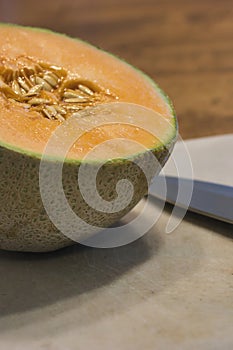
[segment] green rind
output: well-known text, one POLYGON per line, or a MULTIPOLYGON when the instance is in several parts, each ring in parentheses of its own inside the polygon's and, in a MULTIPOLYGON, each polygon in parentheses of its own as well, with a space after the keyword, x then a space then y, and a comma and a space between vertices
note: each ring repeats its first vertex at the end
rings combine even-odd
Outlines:
MULTIPOLYGON (((156 91, 168 105, 173 116, 174 128, 174 132, 164 144, 162 144, 155 148, 153 148, 149 151, 156 153, 160 152, 165 148, 171 149, 176 140, 178 129, 178 125, 176 115, 173 104, 167 94, 159 87, 157 83, 153 80, 146 74, 128 63, 123 59, 118 57, 87 42, 81 39, 77 38, 73 38, 63 33, 58 33, 48 29, 29 26, 23 26, 15 24, 9 23, 5 23, 1 22, 0 26, 12 26, 20 28, 24 28, 35 31, 47 32, 53 34, 60 36, 63 36, 71 40, 83 42, 85 44, 95 49, 105 53, 110 56, 112 56, 116 59, 123 62, 134 70, 139 74, 153 86, 156 91)), ((0 141, 0 147, 5 148, 18 153, 26 155, 33 158, 41 159, 42 154, 19 148, 12 145, 0 141)), ((50 156, 45 156, 46 160, 54 162, 59 162, 64 160, 59 157, 50 156)), ((66 158, 64 163, 71 164, 75 163, 80 164, 81 160, 78 159, 66 158)), ((117 162, 127 160, 124 156, 124 159, 117 158, 111 161, 117 162)), ((134 155, 130 155, 130 159, 136 157, 141 154, 136 154, 134 155)), ((88 160, 89 163, 98 163, 98 161, 92 161, 88 160)))

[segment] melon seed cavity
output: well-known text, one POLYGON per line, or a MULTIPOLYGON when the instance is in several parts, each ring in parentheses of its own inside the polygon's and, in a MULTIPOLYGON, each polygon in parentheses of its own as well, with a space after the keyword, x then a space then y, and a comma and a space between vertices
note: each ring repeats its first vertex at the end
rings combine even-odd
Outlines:
POLYGON ((0 57, 0 91, 8 101, 19 104, 28 110, 35 111, 41 114, 42 116, 51 120, 58 120, 62 122, 69 117, 72 113, 80 111, 87 107, 94 106, 100 103, 105 103, 118 98, 107 90, 106 91, 90 81, 81 80, 73 75, 63 68, 54 65, 50 65, 42 62, 33 62, 32 59, 24 59, 24 64, 17 62, 17 60, 11 61, 0 57))

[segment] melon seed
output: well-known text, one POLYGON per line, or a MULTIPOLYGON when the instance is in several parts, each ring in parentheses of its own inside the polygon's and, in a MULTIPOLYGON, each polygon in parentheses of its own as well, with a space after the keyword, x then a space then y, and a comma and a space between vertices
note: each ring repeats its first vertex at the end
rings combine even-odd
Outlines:
POLYGON ((31 97, 29 96, 34 96, 39 94, 42 88, 42 85, 37 85, 33 86, 27 93, 26 96, 31 97))
POLYGON ((86 86, 82 84, 79 84, 78 87, 81 91, 87 94, 92 96, 93 94, 94 96, 94 93, 91 89, 86 86))
POLYGON ((21 90, 19 85, 17 81, 13 81, 12 84, 12 88, 15 93, 19 95, 21 95, 21 90))
POLYGON ((50 103, 50 101, 42 98, 33 98, 31 99, 27 102, 31 105, 37 105, 50 103))
POLYGON ((18 82, 22 89, 27 92, 30 90, 30 86, 28 86, 24 79, 22 77, 18 77, 18 82))
POLYGON ((87 98, 79 96, 78 96, 74 98, 66 98, 65 97, 64 102, 71 103, 85 103, 89 101, 87 98))
POLYGON ((44 75, 43 78, 50 86, 55 87, 56 87, 57 84, 59 79, 55 79, 54 77, 55 76, 50 73, 48 73, 44 75))
POLYGON ((43 89, 47 91, 51 91, 52 90, 52 86, 47 82, 43 79, 38 76, 36 76, 35 79, 36 84, 42 85, 43 89))

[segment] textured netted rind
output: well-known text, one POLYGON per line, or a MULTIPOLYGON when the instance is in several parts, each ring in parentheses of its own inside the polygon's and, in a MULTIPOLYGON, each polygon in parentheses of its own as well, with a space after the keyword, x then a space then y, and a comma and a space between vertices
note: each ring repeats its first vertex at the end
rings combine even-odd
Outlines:
MULTIPOLYGON (((0 200, 0 248, 8 250, 21 251, 43 252, 55 250, 75 243, 59 231, 50 220, 45 210, 41 197, 39 182, 39 175, 40 159, 29 156, 1 147, 0 150, 0 189, 1 193, 0 200)), ((91 208, 84 200, 79 189, 77 176, 80 163, 64 163, 63 168, 63 186, 66 197, 70 206, 78 216, 89 224, 101 227, 108 227, 114 223, 130 211, 148 191, 147 180, 143 172, 136 163, 139 161, 147 168, 147 175, 150 180, 159 169, 159 165, 156 169, 151 167, 149 151, 135 157, 133 162, 129 159, 121 159, 107 162, 100 169, 97 176, 97 188, 100 195, 106 200, 111 201, 116 198, 116 183, 121 179, 127 179, 133 184, 134 192, 131 202, 122 210, 112 213, 105 213, 91 208)), ((169 154, 170 144, 169 148, 165 147, 153 151, 159 161, 163 165, 169 154)), ((91 173, 95 171, 98 164, 85 163, 85 165, 91 173)), ((85 232, 85 226, 81 226, 76 228, 80 235, 88 236, 89 232, 85 232)), ((53 202, 54 208, 52 209, 59 211, 59 203, 53 202)), ((48 162, 48 168, 56 166, 56 162, 48 162)), ((92 189, 84 188, 87 192, 92 189)))

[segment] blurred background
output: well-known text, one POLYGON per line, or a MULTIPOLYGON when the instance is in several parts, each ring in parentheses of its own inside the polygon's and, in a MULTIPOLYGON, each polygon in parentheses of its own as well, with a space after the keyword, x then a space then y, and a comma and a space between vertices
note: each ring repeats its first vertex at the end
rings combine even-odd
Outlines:
POLYGON ((15 0, 0 0, 0 21, 47 28, 81 38, 116 55, 121 57, 150 75, 172 99, 179 119, 180 133, 183 138, 191 138, 233 132, 233 0, 198 0, 194 1, 184 0, 52 0, 45 1, 15 0))

